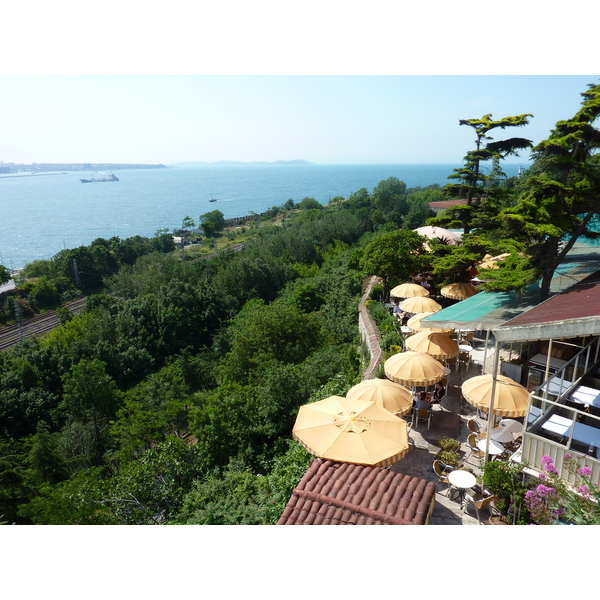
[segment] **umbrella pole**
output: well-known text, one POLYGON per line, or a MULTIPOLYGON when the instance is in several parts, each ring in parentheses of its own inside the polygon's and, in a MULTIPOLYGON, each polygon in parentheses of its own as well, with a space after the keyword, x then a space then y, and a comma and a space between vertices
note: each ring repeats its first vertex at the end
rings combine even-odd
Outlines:
POLYGON ((487 350, 489 341, 490 331, 488 328, 486 331, 486 336, 485 343, 483 360, 482 367, 482 374, 485 374, 485 368, 487 356, 487 350))
MULTIPOLYGON (((500 342, 496 341, 493 372, 492 373, 492 382, 490 394, 490 402, 488 416, 487 436, 486 440, 484 462, 484 473, 489 458, 489 445, 493 426, 492 417, 493 419, 494 398, 497 380, 497 374, 499 362, 500 348, 500 342)), ((482 491, 483 489, 483 481, 482 483, 482 491)))

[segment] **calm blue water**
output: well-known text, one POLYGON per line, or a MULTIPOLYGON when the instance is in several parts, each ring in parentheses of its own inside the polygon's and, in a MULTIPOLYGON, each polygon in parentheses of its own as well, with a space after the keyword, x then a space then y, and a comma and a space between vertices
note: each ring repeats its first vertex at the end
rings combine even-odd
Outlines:
MULTIPOLYGON (((11 269, 18 269, 35 259, 48 259, 64 248, 71 248, 89 244, 98 237, 108 238, 115 235, 124 238, 139 234, 150 237, 159 229, 166 228, 170 231, 181 226, 182 219, 188 215, 197 222, 201 214, 218 209, 228 218, 263 212, 273 206, 280 206, 290 198, 297 202, 309 196, 325 205, 335 196, 346 197, 363 187, 371 191, 380 181, 395 176, 411 187, 449 183, 447 178, 458 165, 311 165, 222 167, 210 165, 197 168, 174 167, 169 169, 116 171, 119 182, 83 184, 78 180, 90 173, 72 172, 65 174, 18 177, 0 177, 0 263, 11 269), (209 203, 211 192, 218 202, 209 203)), ((518 165, 504 165, 506 176, 517 175, 518 165)))

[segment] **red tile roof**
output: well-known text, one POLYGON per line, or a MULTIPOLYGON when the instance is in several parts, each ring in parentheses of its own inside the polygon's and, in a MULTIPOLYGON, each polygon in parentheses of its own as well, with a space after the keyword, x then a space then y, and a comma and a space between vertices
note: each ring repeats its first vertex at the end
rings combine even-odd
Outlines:
POLYGON ((277 525, 307 524, 338 525, 427 524, 435 501, 435 483, 384 469, 347 463, 341 463, 315 458, 295 489, 277 525))
POLYGON ((451 199, 453 200, 439 201, 434 201, 429 203, 429 207, 433 210, 437 209, 438 210, 446 209, 454 206, 465 205, 467 201, 464 199, 451 199))
POLYGON ((590 317, 600 317, 600 271, 589 276, 580 282, 575 284, 561 293, 555 295, 538 305, 503 324, 502 327, 513 327, 525 325, 549 323, 559 321, 565 321, 590 317))

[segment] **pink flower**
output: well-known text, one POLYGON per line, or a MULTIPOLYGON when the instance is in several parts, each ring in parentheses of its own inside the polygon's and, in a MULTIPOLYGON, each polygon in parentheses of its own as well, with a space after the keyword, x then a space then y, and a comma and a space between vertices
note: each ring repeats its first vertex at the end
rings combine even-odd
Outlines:
POLYGON ((589 494, 589 487, 585 485, 581 486, 582 487, 577 488, 578 493, 585 495, 589 494))
POLYGON ((592 473, 592 471, 590 467, 583 467, 579 469, 578 468, 577 473, 578 475, 586 477, 590 477, 592 473))
POLYGON ((542 498, 554 493, 555 489, 551 487, 548 487, 542 484, 539 484, 536 489, 538 496, 542 497, 542 498))

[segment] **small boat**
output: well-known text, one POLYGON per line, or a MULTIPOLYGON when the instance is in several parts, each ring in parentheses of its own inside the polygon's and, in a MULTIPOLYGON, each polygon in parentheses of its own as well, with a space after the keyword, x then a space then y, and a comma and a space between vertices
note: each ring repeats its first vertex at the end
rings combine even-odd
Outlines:
POLYGON ((211 189, 211 197, 209 201, 210 202, 216 202, 217 200, 217 199, 213 197, 212 188, 211 189))
POLYGON ((112 173, 109 177, 103 174, 101 177, 97 178, 93 176, 89 179, 80 179, 81 183, 100 182, 115 181, 119 181, 118 177, 117 177, 113 174, 112 173))

